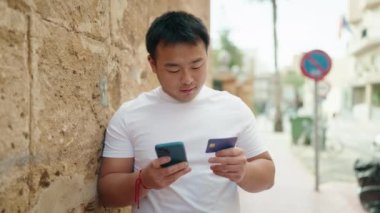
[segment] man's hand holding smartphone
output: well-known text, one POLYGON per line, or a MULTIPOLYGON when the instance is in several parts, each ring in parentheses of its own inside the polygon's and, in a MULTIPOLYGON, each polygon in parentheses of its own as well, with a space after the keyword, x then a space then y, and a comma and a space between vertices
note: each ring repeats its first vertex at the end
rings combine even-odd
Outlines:
POLYGON ((191 171, 186 158, 186 153, 182 142, 174 142, 172 143, 160 144, 156 146, 156 151, 158 158, 154 160, 145 168, 144 168, 141 176, 143 182, 146 187, 154 189, 159 189, 164 188, 174 183, 177 179, 191 171))

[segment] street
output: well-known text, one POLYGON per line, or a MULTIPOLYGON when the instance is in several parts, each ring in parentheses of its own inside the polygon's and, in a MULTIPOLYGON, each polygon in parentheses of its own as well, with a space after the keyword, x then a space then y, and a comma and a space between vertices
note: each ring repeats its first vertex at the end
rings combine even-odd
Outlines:
MULTIPOLYGON (((355 161, 359 158, 369 158, 375 154, 372 147, 372 144, 376 135, 380 133, 380 125, 378 125, 374 122, 370 123, 357 121, 350 117, 338 117, 334 122, 334 124, 328 127, 326 140, 324 148, 320 153, 320 180, 322 183, 335 182, 356 182, 353 167, 355 161)), ((306 167, 310 172, 314 172, 315 154, 314 146, 298 144, 291 147, 292 153, 303 162, 306 167)))
POLYGON ((283 133, 273 133, 271 130, 272 124, 264 118, 258 118, 260 132, 261 136, 268 144, 268 146, 276 165, 276 177, 275 186, 270 190, 255 194, 251 194, 241 190, 241 213, 256 212, 274 213, 281 212, 303 213, 308 212, 314 213, 347 212, 358 213, 365 212, 362 208, 357 197, 358 187, 353 173, 351 161, 357 157, 351 151, 345 150, 338 155, 332 155, 322 154, 321 163, 321 183, 319 188, 319 192, 315 192, 315 182, 313 166, 314 165, 313 150, 310 146, 296 146, 291 144, 290 135, 286 131, 283 133))

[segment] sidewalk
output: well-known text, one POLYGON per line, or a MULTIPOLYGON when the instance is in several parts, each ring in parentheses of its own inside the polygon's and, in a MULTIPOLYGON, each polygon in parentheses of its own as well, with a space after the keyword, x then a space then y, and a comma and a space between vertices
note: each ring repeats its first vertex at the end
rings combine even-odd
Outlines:
POLYGON ((315 192, 315 182, 314 175, 310 173, 298 159, 293 156, 290 147, 290 136, 284 133, 278 134, 269 131, 264 121, 264 126, 260 126, 260 131, 262 138, 266 140, 276 165, 276 177, 275 186, 270 190, 255 194, 252 194, 242 191, 240 195, 241 205, 241 213, 261 212, 268 213, 290 212, 295 213, 331 213, 335 212, 358 213, 364 213, 357 196, 358 189, 356 183, 346 182, 327 182, 319 186, 319 192, 315 192))

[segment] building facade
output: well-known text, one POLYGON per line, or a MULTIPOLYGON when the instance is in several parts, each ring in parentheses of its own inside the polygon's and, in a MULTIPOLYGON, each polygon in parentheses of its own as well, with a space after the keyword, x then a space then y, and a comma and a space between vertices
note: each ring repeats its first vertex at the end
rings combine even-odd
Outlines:
POLYGON ((353 64, 351 67, 355 74, 349 83, 352 85, 352 107, 354 116, 360 119, 370 121, 380 121, 380 20, 380 0, 348 0, 348 20, 351 36, 348 46, 348 53, 353 59, 353 64))

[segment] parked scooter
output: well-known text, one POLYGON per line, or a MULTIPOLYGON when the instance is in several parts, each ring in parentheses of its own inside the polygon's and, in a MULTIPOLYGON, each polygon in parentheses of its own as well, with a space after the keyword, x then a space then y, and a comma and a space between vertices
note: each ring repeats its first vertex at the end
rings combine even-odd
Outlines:
POLYGON ((354 169, 357 180, 360 187, 359 198, 362 205, 368 212, 373 213, 380 213, 380 133, 375 139, 373 143, 373 156, 369 159, 360 158, 355 161, 354 165, 354 169))

